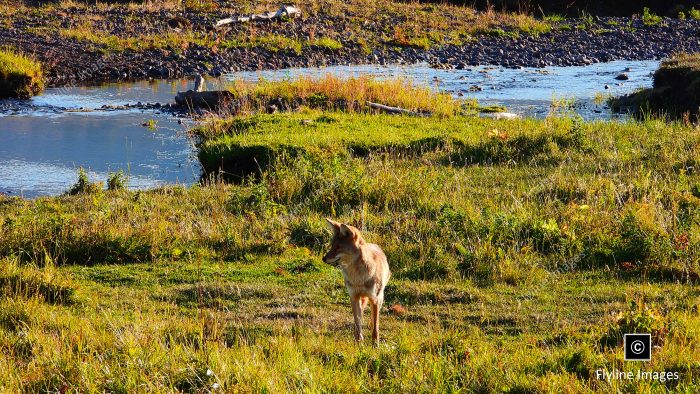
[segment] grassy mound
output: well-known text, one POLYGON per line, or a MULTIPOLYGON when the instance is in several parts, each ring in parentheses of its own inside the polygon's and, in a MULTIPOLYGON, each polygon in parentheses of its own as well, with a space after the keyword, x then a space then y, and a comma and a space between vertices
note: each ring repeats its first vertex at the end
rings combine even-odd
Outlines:
POLYGON ((43 75, 41 65, 36 61, 25 55, 14 52, 13 50, 0 50, 0 98, 21 98, 25 99, 40 93, 43 89, 43 75))
POLYGON ((648 115, 672 118, 684 118, 688 120, 696 120, 700 114, 700 54, 680 54, 662 62, 660 67, 654 74, 653 88, 644 90, 613 100, 613 109, 620 111, 627 109, 639 116, 648 115))
POLYGON ((541 123, 525 121, 506 131, 495 130, 493 121, 472 117, 456 116, 444 119, 344 113, 328 113, 309 110, 294 114, 260 115, 215 121, 197 130, 201 138, 199 146, 199 158, 207 173, 222 173, 239 178, 265 170, 279 158, 291 158, 316 154, 332 156, 363 157, 385 153, 413 157, 431 154, 446 162, 451 161, 475 164, 483 164, 536 159, 538 154, 547 152, 554 147, 563 151, 577 144, 576 137, 560 130, 545 130, 541 123))

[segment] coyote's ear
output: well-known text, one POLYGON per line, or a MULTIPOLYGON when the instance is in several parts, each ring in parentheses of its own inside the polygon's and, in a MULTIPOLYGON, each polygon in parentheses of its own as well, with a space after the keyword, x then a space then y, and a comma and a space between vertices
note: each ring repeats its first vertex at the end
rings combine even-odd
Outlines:
POLYGON ((339 229, 339 227, 338 223, 330 219, 326 218, 326 223, 330 231, 331 230, 332 231, 334 235, 338 233, 339 229))
POLYGON ((346 237, 353 236, 354 233, 353 232, 347 225, 343 223, 344 224, 340 224, 340 230, 339 235, 342 237, 346 237))

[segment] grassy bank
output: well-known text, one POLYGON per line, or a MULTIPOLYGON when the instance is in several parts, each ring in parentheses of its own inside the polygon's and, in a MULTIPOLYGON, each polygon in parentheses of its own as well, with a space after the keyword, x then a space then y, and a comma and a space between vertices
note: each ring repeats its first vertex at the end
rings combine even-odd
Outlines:
POLYGON ((678 54, 663 61, 654 75, 653 88, 644 89, 629 95, 614 99, 611 103, 614 109, 620 111, 630 111, 638 117, 649 116, 673 119, 683 119, 687 122, 696 120, 700 114, 700 54, 678 54))
POLYGON ((699 367, 699 315, 700 177, 694 169, 700 142, 695 128, 652 121, 641 123, 585 123, 571 119, 497 121, 461 116, 415 118, 307 109, 294 113, 240 117, 214 123, 209 131, 200 133, 203 162, 228 164, 248 160, 255 168, 235 184, 166 188, 150 191, 96 191, 30 201, 13 198, 0 199, 0 372, 0 388, 7 390, 158 391, 299 391, 383 392, 450 391, 483 392, 696 391, 699 367), (383 341, 377 349, 352 343, 350 313, 340 273, 319 261, 329 239, 322 219, 328 216, 354 224, 386 251, 394 275, 387 291, 387 310, 383 311, 383 341), (651 363, 623 363, 621 345, 622 332, 652 332, 656 344, 651 363), (681 380, 605 382, 595 378, 597 368, 679 372, 681 380))
POLYGON ((4 49, 0 48, 0 98, 28 98, 42 92, 44 84, 41 64, 28 56, 21 54, 9 49, 4 49))

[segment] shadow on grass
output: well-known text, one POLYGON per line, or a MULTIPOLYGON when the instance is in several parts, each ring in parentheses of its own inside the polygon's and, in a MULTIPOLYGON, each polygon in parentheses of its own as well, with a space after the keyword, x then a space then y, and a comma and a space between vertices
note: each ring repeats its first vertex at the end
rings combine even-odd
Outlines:
POLYGON ((47 303, 54 304, 68 305, 73 302, 72 298, 74 293, 74 289, 57 284, 46 282, 39 278, 30 277, 23 277, 19 274, 15 274, 7 276, 0 277, 0 293, 1 295, 15 299, 19 297, 27 298, 34 297, 38 297, 47 303))

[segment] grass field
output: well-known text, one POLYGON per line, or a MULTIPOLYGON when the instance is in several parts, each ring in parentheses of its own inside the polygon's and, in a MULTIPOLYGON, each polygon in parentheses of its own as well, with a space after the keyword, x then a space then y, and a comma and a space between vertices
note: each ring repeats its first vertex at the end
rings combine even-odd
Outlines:
POLYGON ((700 152, 700 136, 694 127, 655 121, 586 123, 576 119, 551 117, 545 120, 497 121, 457 115, 417 118, 303 108, 293 113, 245 116, 215 121, 198 132, 200 157, 214 179, 207 186, 169 187, 151 191, 101 190, 83 185, 71 195, 30 200, 0 198, 0 391, 51 392, 217 391, 236 392, 696 392, 700 387, 700 290, 697 286, 700 250, 700 176, 695 169, 700 152), (350 308, 340 273, 319 260, 329 240, 323 217, 337 218, 362 229, 367 240, 382 245, 394 274, 387 290, 380 346, 353 343, 350 308), (621 342, 623 332, 651 332, 656 346, 650 363, 624 363, 621 342), (678 372, 680 379, 606 382, 595 377, 598 369, 678 372), (215 178, 234 180, 226 185, 215 178))

